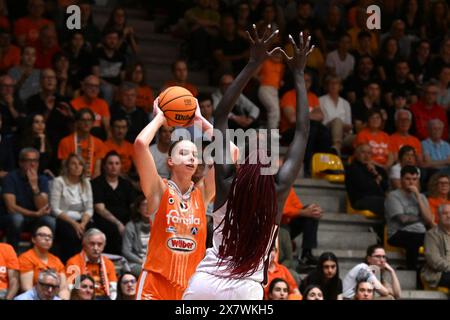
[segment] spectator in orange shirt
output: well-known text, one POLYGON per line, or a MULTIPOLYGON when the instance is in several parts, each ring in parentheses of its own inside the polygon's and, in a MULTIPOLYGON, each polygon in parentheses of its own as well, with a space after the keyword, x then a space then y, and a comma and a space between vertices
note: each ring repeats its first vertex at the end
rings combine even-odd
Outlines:
POLYGON ((21 53, 20 48, 12 44, 11 43, 11 34, 8 30, 0 29, 0 72, 4 73, 8 71, 12 67, 17 65, 20 63, 20 59, 21 53))
POLYGON ((82 156, 86 165, 86 177, 94 178, 100 175, 101 161, 104 155, 104 145, 102 141, 90 134, 95 117, 93 112, 89 109, 84 108, 78 111, 79 112, 75 115, 76 125, 76 131, 72 134, 62 139, 59 144, 58 149, 58 160, 66 160, 71 153, 75 153, 82 156))
POLYGON ((83 108, 87 108, 91 110, 94 114, 94 120, 93 127, 95 128, 92 133, 93 135, 102 139, 103 141, 110 133, 110 112, 108 104, 104 99, 100 98, 99 99, 100 80, 97 76, 93 75, 89 75, 83 80, 82 84, 82 88, 83 94, 77 98, 73 99, 71 103, 74 109, 78 111, 83 108))
POLYGON ((52 59, 55 54, 61 50, 58 44, 58 40, 56 31, 54 25, 48 25, 41 28, 40 30, 38 43, 36 45, 36 60, 35 67, 39 69, 52 68, 52 59))
POLYGON ((394 160, 397 161, 398 159, 398 153, 401 147, 405 145, 409 145, 413 147, 417 156, 418 163, 421 164, 422 162, 422 146, 419 140, 415 137, 409 134, 409 130, 411 126, 412 122, 412 114, 409 110, 405 109, 400 109, 395 112, 395 120, 396 132, 392 134, 389 138, 389 150, 393 155, 394 160))
POLYGON ((125 139, 128 129, 128 120, 124 117, 119 117, 111 119, 111 130, 112 134, 111 138, 104 142, 105 148, 105 154, 111 151, 115 151, 120 155, 122 165, 121 170, 122 173, 127 174, 129 173, 133 165, 134 161, 134 149, 132 144, 125 139))
MULTIPOLYGON (((304 168, 304 172, 305 176, 310 175, 310 165, 313 154, 317 152, 329 152, 331 147, 331 135, 329 129, 321 123, 324 117, 317 95, 310 90, 312 82, 312 75, 306 71, 305 71, 304 75, 309 107, 310 130, 309 132, 308 141, 305 153, 304 168)), ((281 145, 289 145, 292 141, 295 132, 296 120, 296 113, 295 109, 296 103, 296 96, 295 89, 292 89, 284 94, 280 102, 281 114, 280 126, 281 140, 281 145)))
POLYGON ((273 55, 264 61, 258 74, 260 85, 258 91, 258 98, 262 105, 266 108, 267 112, 268 129, 276 129, 279 127, 280 115, 280 106, 278 93, 283 77, 285 67, 280 53, 278 53, 273 55))
POLYGON ((68 277, 69 288, 74 288, 74 279, 83 274, 88 274, 95 280, 95 293, 96 299, 103 300, 115 300, 117 287, 117 276, 113 262, 107 257, 103 253, 106 241, 106 235, 97 229, 91 228, 84 233, 83 238, 83 248, 81 252, 70 259, 69 260, 66 265, 66 273, 68 277))
POLYGON ((435 173, 430 179, 428 186, 428 201, 429 205, 434 217, 434 222, 437 224, 439 221, 438 207, 445 204, 450 204, 450 178, 448 174, 444 173, 435 173))
POLYGON ((29 291, 37 283, 39 274, 42 271, 48 269, 53 269, 59 274, 61 282, 60 284, 59 293, 60 298, 65 299, 69 299, 69 292, 67 287, 66 278, 64 271, 64 266, 58 257, 55 256, 49 252, 53 244, 53 233, 50 228, 45 225, 38 227, 34 230, 32 238, 33 248, 27 251, 19 256, 20 270, 20 275, 21 291, 29 291))
POLYGON ((198 90, 196 86, 188 82, 188 67, 186 61, 181 59, 177 59, 172 65, 172 71, 173 79, 166 82, 164 85, 162 90, 168 87, 173 86, 180 86, 185 88, 191 92, 194 97, 198 96, 198 90))
POLYGON ((11 300, 15 297, 19 290, 19 275, 18 271, 20 270, 19 262, 16 253, 11 245, 4 243, 0 243, 0 300, 11 300))
MULTIPOLYGON (((277 263, 277 249, 275 245, 271 251, 269 260, 270 260, 268 269, 267 274, 267 282, 270 283, 273 279, 278 278, 284 279, 288 283, 289 287, 289 299, 292 295, 299 298, 295 300, 301 300, 301 294, 298 288, 298 285, 289 270, 284 265, 277 263)), ((264 289, 264 296, 267 301, 269 292, 269 288, 267 285, 264 289)))
POLYGON ((371 109, 368 114, 368 127, 359 132, 356 137, 354 143, 354 148, 362 144, 368 144, 371 149, 371 159, 373 163, 383 168, 387 171, 392 165, 394 160, 393 156, 389 151, 389 137, 386 133, 382 131, 382 115, 379 109, 371 109))
POLYGON ((14 34, 20 47, 24 47, 26 45, 36 45, 38 40, 39 34, 39 30, 44 26, 49 25, 53 25, 53 22, 42 17, 44 16, 45 10, 45 4, 43 0, 29 0, 27 8, 28 10, 28 16, 20 18, 15 22, 14 29, 14 34))
POLYGON ((145 69, 143 63, 136 63, 128 68, 126 75, 126 81, 129 81, 137 85, 137 91, 136 106, 142 109, 148 113, 152 112, 154 98, 153 91, 151 87, 147 85, 145 69))
POLYGON ((267 300, 288 300, 289 290, 289 285, 287 281, 283 279, 279 278, 274 278, 270 283, 268 287, 268 295, 266 299, 267 300))

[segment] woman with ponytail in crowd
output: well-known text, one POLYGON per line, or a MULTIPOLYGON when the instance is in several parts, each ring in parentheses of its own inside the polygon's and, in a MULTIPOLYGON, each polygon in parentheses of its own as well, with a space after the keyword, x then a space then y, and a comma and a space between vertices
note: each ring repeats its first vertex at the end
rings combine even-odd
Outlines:
MULTIPOLYGON (((300 34, 300 49, 296 46, 295 41, 290 37, 295 49, 293 58, 289 58, 279 47, 269 52, 271 41, 278 32, 267 35, 269 28, 260 39, 254 25, 254 37, 248 34, 251 44, 250 60, 228 89, 217 107, 215 117, 215 128, 220 132, 223 146, 228 145, 226 132, 228 128, 228 117, 244 87, 265 60, 277 51, 283 53, 294 75, 297 94, 297 125, 294 139, 287 154, 286 159, 276 175, 268 174, 269 165, 262 164, 261 152, 252 152, 238 168, 233 164, 219 164, 216 160, 215 167, 216 195, 213 214, 214 228, 213 247, 207 250, 205 257, 192 277, 183 296, 185 300, 210 299, 230 300, 253 299, 263 300, 263 289, 262 284, 266 283, 266 277, 270 250, 276 238, 285 200, 302 164, 309 130, 309 112, 304 77, 304 70, 307 56, 310 51, 309 40, 303 45, 303 34, 300 34)), ((225 146, 222 150, 216 150, 216 158, 231 159, 230 150, 225 146)))

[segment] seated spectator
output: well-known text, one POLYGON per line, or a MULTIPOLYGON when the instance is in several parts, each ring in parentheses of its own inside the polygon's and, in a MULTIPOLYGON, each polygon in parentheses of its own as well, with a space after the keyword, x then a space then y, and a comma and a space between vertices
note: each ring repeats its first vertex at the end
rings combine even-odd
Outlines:
POLYGON ((367 281, 359 281, 356 286, 354 300, 372 300, 374 299, 374 295, 375 289, 373 284, 367 281))
POLYGON ((320 107, 324 115, 322 123, 329 128, 331 132, 333 147, 339 155, 341 153, 341 149, 345 141, 352 131, 352 127, 351 111, 349 102, 341 97, 340 98, 341 84, 341 80, 335 76, 328 76, 326 82, 326 91, 327 93, 319 98, 320 107))
POLYGON ((14 35, 17 40, 18 45, 21 47, 28 45, 32 45, 33 46, 37 44, 39 35, 39 32, 43 26, 49 25, 53 25, 53 22, 44 18, 43 18, 45 11, 45 4, 43 0, 29 0, 27 6, 28 16, 22 17, 15 21, 14 28, 14 35))
POLYGON ((38 276, 38 280, 34 287, 14 298, 14 300, 62 300, 58 295, 60 291, 61 281, 59 274, 55 270, 49 269, 45 269, 40 271, 38 276))
POLYGON ((446 111, 450 111, 450 65, 447 65, 442 67, 439 73, 438 81, 439 81, 437 85, 438 89, 437 103, 443 107, 446 111))
POLYGON ((367 126, 368 120, 368 113, 372 110, 376 109, 380 110, 382 115, 383 121, 386 121, 388 116, 386 110, 382 107, 381 100, 381 92, 379 83, 375 80, 370 80, 367 85, 364 89, 364 95, 362 99, 358 99, 355 104, 352 105, 352 119, 355 129, 355 133, 357 134, 367 126))
POLYGON ((303 233, 302 251, 300 263, 307 265, 313 265, 317 264, 317 258, 313 256, 312 249, 317 248, 317 232, 319 224, 319 220, 321 219, 323 211, 321 207, 314 203, 304 206, 296 194, 293 187, 291 188, 288 197, 287 197, 283 211, 282 226, 289 231, 291 239, 295 239, 300 233, 303 233))
POLYGON ((18 97, 23 104, 29 97, 38 93, 40 89, 39 82, 40 75, 40 71, 34 67, 36 59, 36 48, 28 46, 23 49, 21 57, 21 61, 19 65, 13 67, 8 71, 8 75, 14 79, 15 83, 15 89, 18 93, 18 97))
POLYGON ((431 7, 428 13, 428 16, 426 20, 426 33, 425 37, 429 39, 433 49, 436 50, 440 42, 448 36, 450 31, 449 27, 450 23, 450 19, 448 16, 449 9, 447 1, 441 0, 436 1, 432 2, 431 7))
POLYGON ((136 107, 143 109, 147 113, 153 113, 153 106, 154 96, 152 88, 147 84, 145 68, 144 64, 140 63, 135 64, 130 66, 127 71, 125 80, 133 83, 137 86, 137 90, 136 107))
POLYGON ((433 215, 433 221, 437 224, 439 220, 438 208, 443 205, 450 204, 450 178, 448 174, 444 173, 436 173, 431 177, 429 181, 428 192, 428 197, 427 197, 430 208, 433 215))
POLYGON ((401 294, 401 290, 399 281, 395 271, 387 262, 387 258, 383 246, 377 244, 367 247, 365 262, 359 264, 354 267, 348 272, 343 281, 343 299, 353 299, 357 293, 357 284, 362 281, 370 283, 373 287, 379 296, 377 299, 390 300, 394 298, 398 299, 401 294), (390 276, 390 281, 386 278, 390 276))
MULTIPOLYGON (((258 98, 261 103, 266 109, 268 122, 267 127, 269 129, 279 129, 280 113, 280 107, 278 93, 283 78, 284 70, 284 65, 282 57, 280 53, 274 53, 273 55, 264 61, 258 73, 258 77, 260 84, 258 91, 258 98)), ((295 104, 294 109, 295 111, 295 104)))
POLYGON ((158 174, 163 178, 169 179, 170 173, 167 162, 169 150, 172 144, 171 136, 174 129, 173 127, 161 126, 158 132, 158 142, 150 146, 150 151, 154 159, 158 174))
POLYGON ((76 111, 86 108, 92 111, 95 117, 93 124, 94 129, 92 134, 103 140, 110 135, 110 109, 107 101, 99 97, 100 80, 97 76, 89 75, 82 81, 82 88, 83 94, 71 101, 71 104, 76 111))
MULTIPOLYGON (((286 280, 289 285, 289 290, 288 297, 291 299, 298 298, 294 300, 301 300, 301 294, 298 288, 298 285, 292 275, 286 267, 282 265, 277 262, 277 249, 274 245, 270 253, 269 263, 267 277, 267 283, 271 283, 272 279, 279 278, 286 280)), ((269 287, 264 287, 264 296, 266 300, 268 297, 269 291, 269 287)))
POLYGON ((411 68, 411 72, 414 77, 415 81, 420 85, 424 83, 425 77, 429 72, 429 69, 431 61, 431 49, 430 42, 424 39, 419 41, 415 46, 415 50, 414 54, 411 54, 410 61, 411 68))
POLYGON ((349 53, 351 46, 351 37, 345 33, 340 36, 337 49, 328 53, 326 57, 327 74, 335 75, 344 81, 354 70, 355 60, 353 55, 349 53))
POLYGON ((188 67, 186 61, 181 59, 178 59, 173 63, 171 68, 173 79, 166 81, 161 90, 162 91, 169 87, 174 86, 179 86, 184 88, 190 91, 194 97, 198 97, 198 91, 197 87, 188 81, 188 67))
POLYGON ((326 17, 322 20, 325 20, 320 28, 320 32, 325 42, 325 47, 322 48, 323 52, 329 52, 337 49, 339 40, 345 32, 343 25, 341 9, 336 4, 332 4, 328 7, 328 11, 326 13, 326 17))
MULTIPOLYGON (((81 13, 81 29, 78 30, 83 33, 86 42, 91 49, 94 50, 96 46, 101 40, 101 33, 94 20, 92 12, 92 5, 93 5, 91 0, 79 0, 78 3, 81 13)), ((63 31, 65 31, 66 28, 63 28, 63 31)))
POLYGON ((116 300, 135 300, 136 290, 137 284, 137 280, 136 276, 131 273, 125 272, 119 277, 117 291, 117 295, 116 300))
POLYGON ((390 31, 382 35, 380 39, 382 42, 388 37, 392 37, 397 40, 399 49, 399 55, 403 57, 409 57, 412 43, 418 40, 417 36, 410 34, 405 33, 406 24, 403 20, 398 19, 394 21, 393 20, 390 31))
POLYGON ((264 300, 288 300, 289 292, 290 292, 289 287, 289 285, 287 281, 281 278, 275 278, 269 283, 268 288, 268 295, 266 299, 264 300))
POLYGON ((8 244, 4 243, 0 243, 0 300, 11 300, 15 297, 19 290, 19 273, 20 267, 18 259, 13 247, 8 244))
POLYGON ((262 7, 261 14, 261 19, 256 23, 256 27, 259 34, 262 35, 267 27, 270 26, 271 30, 279 30, 279 34, 274 36, 273 44, 279 45, 281 41, 279 40, 284 37, 285 25, 285 20, 283 10, 281 6, 276 3, 276 1, 270 0, 266 0, 261 3, 262 7))
POLYGON ((76 127, 76 131, 72 134, 62 139, 59 144, 58 149, 58 158, 60 161, 67 159, 70 154, 75 153, 83 158, 86 168, 86 177, 90 178, 94 178, 100 175, 101 165, 101 160, 103 157, 105 148, 103 142, 99 139, 90 134, 91 129, 92 129, 95 117, 94 113, 89 109, 84 108, 79 110, 75 115, 76 127))
POLYGON ((411 270, 416 270, 418 258, 418 250, 423 243, 426 230, 426 226, 434 226, 433 216, 429 207, 427 199, 424 195, 419 193, 418 186, 418 169, 409 165, 401 169, 401 187, 398 189, 389 193, 385 201, 385 213, 387 224, 388 243, 393 246, 401 247, 406 249, 406 267, 411 270))
POLYGON ((304 294, 305 300, 325 300, 324 297, 323 293, 319 285, 310 285, 304 290, 304 294))
MULTIPOLYGON (((400 91, 396 91, 392 93, 393 106, 389 106, 386 111, 387 113, 387 119, 385 123, 384 124, 385 131, 390 134, 394 133, 396 131, 395 122, 395 114, 398 110, 407 109, 408 109, 409 112, 409 106, 407 105, 406 94, 400 91)), ((415 127, 413 124, 411 127, 411 132, 413 136, 414 134, 415 127)), ((412 116, 412 121, 414 120, 412 116)))
POLYGON ((95 283, 94 279, 90 276, 86 274, 82 274, 75 279, 75 283, 77 283, 80 285, 74 287, 71 291, 70 300, 95 300, 95 283))
POLYGON ((35 114, 28 117, 28 120, 18 140, 18 150, 25 148, 33 148, 39 151, 39 166, 38 170, 39 174, 45 174, 53 179, 56 166, 56 157, 54 157, 54 153, 49 141, 48 135, 46 133, 46 123, 43 115, 39 114, 35 114))
MULTIPOLYGON (((234 129, 240 128, 245 129, 255 126, 260 113, 259 108, 243 94, 241 93, 239 97, 235 106, 230 114, 228 124, 229 128, 234 129)), ((222 98, 224 93, 234 80, 234 77, 230 74, 224 74, 221 78, 219 88, 212 95, 214 111, 222 98)))
POLYGON ((126 224, 123 238, 122 249, 122 255, 127 259, 132 273, 137 277, 140 275, 142 265, 147 252, 148 241, 150 237, 151 229, 150 213, 147 206, 148 204, 146 198, 143 196, 138 196, 133 204, 132 211, 131 221, 126 224))
POLYGON ((36 50, 36 60, 35 67, 38 69, 52 68, 52 60, 55 54, 61 50, 58 44, 58 40, 55 28, 53 25, 47 25, 40 29, 39 37, 37 45, 35 46, 36 50))
POLYGON ((191 65, 195 68, 205 65, 207 61, 209 49, 208 43, 210 42, 213 37, 217 36, 220 25, 220 13, 212 8, 211 8, 209 0, 199 0, 195 2, 198 4, 184 12, 184 18, 187 24, 189 38, 188 39, 188 54, 191 65))
POLYGON ((129 129, 127 133, 126 139, 131 143, 133 143, 137 136, 145 127, 149 122, 149 118, 147 113, 136 105, 137 93, 137 86, 134 84, 129 82, 125 82, 120 85, 119 92, 119 103, 111 107, 111 113, 112 117, 117 118, 127 118, 129 125, 129 129))
POLYGON ((249 45, 245 38, 240 37, 237 32, 233 16, 229 15, 225 15, 221 17, 220 33, 212 42, 212 50, 214 61, 215 79, 219 79, 220 75, 227 74, 236 75, 246 65, 249 55, 249 45))
POLYGON ((447 118, 446 113, 443 107, 437 104, 437 100, 438 88, 435 82, 429 82, 423 86, 424 93, 421 100, 415 104, 411 105, 410 109, 413 114, 415 122, 416 130, 416 137, 423 140, 429 137, 429 132, 427 132, 427 125, 429 121, 435 119, 439 119, 444 125, 443 132, 442 130, 441 136, 443 140, 448 140, 448 122, 447 118))
POLYGON ((446 203, 439 206, 438 211, 439 217, 439 221, 437 225, 426 233, 424 242, 426 263, 422 271, 422 277, 430 287, 435 288, 439 286, 450 288, 450 274, 449 251, 446 245, 450 239, 450 204, 446 203))
POLYGON ((310 272, 303 280, 300 287, 305 298, 308 294, 307 289, 311 286, 316 286, 320 288, 324 300, 342 300, 342 282, 339 276, 339 269, 337 257, 332 252, 325 252, 320 255, 316 269, 310 272))
MULTIPOLYGON (((90 44, 86 40, 84 34, 79 30, 73 30, 67 44, 63 48, 64 53, 67 55, 69 62, 68 78, 70 86, 75 90, 79 89, 82 82, 87 76, 91 74, 94 61, 91 51, 90 44)), ((80 7, 84 7, 81 4, 80 7)))
POLYGON ((348 100, 349 103, 353 104, 357 101, 357 97, 361 97, 364 96, 364 90, 367 86, 369 82, 376 80, 376 76, 374 68, 375 63, 372 57, 368 55, 360 57, 356 64, 355 72, 347 78, 344 84, 343 97, 348 100))
MULTIPOLYGON (((376 36, 372 36, 371 32, 364 30, 360 30, 357 34, 355 33, 357 37, 356 41, 356 45, 351 46, 356 49, 351 51, 351 52, 357 62, 362 56, 368 55, 372 57, 375 57, 374 51, 372 45, 374 40, 378 47, 376 36)), ((352 29, 348 30, 348 34, 352 37, 351 33, 352 29)), ((366 14, 364 10, 364 17, 366 14)), ((353 44, 353 38, 351 43, 353 44)), ((364 26, 366 28, 365 23, 364 26)))
POLYGON ((392 96, 393 92, 398 92, 403 91, 407 98, 408 104, 415 104, 417 101, 417 90, 416 83, 410 79, 410 68, 407 60, 400 58, 396 60, 394 67, 394 74, 393 78, 388 78, 384 83, 384 89, 383 87, 385 101, 388 106, 392 106, 393 104, 392 96))
POLYGON ((399 55, 398 41, 394 37, 390 36, 385 38, 381 45, 381 49, 377 57, 377 70, 381 81, 385 81, 393 79, 395 76, 394 68, 392 68, 395 64, 396 61, 400 58, 399 55))
POLYGON ((104 98, 110 106, 113 101, 116 89, 120 84, 124 78, 125 75, 126 59, 125 55, 119 50, 119 32, 113 29, 104 30, 102 45, 93 51, 94 57, 93 69, 93 74, 97 76, 101 79, 101 84, 100 88, 104 98))
POLYGON ((294 261, 293 254, 294 254, 293 249, 293 244, 288 230, 284 228, 279 228, 278 237, 278 246, 279 250, 278 255, 278 262, 283 265, 287 267, 293 276, 296 282, 300 283, 300 278, 299 274, 295 270, 296 266, 296 262, 294 261))
POLYGON ((15 66, 19 65, 20 61, 21 52, 20 48, 15 45, 11 43, 11 34, 9 30, 0 27, 0 71, 2 74, 7 72, 11 68, 15 66))
POLYGON ((111 138, 104 142, 105 148, 105 153, 112 151, 114 151, 118 153, 121 159, 122 165, 121 169, 123 174, 128 174, 132 168, 134 163, 134 149, 132 144, 125 139, 129 128, 127 119, 123 117, 121 118, 111 118, 111 138))
POLYGON ((139 49, 136 38, 134 28, 128 24, 126 10, 122 7, 119 6, 114 8, 111 12, 108 20, 105 25, 104 30, 108 30, 111 29, 116 30, 119 34, 119 41, 118 46, 119 50, 124 54, 129 54, 133 56, 137 54, 139 49))
POLYGON ((4 177, 11 171, 16 167, 15 154, 15 143, 14 139, 12 135, 8 135, 2 134, 2 115, 0 112, 0 184, 4 177))
MULTIPOLYGON (((318 152, 322 152, 326 153, 330 151, 331 145, 331 138, 330 131, 322 123, 324 115, 320 107, 319 100, 315 93, 310 90, 312 82, 312 75, 306 71, 304 75, 309 108, 310 129, 304 159, 303 167, 305 176, 310 175, 311 160, 314 154, 318 152)), ((291 143, 294 136, 296 123, 296 95, 295 88, 286 92, 282 97, 280 103, 281 113, 280 122, 281 144, 284 145, 288 145, 291 143)))
POLYGON ((18 257, 20 266, 20 285, 22 291, 27 291, 33 288, 38 281, 39 275, 41 271, 51 269, 55 270, 59 274, 60 283, 58 295, 63 299, 69 299, 69 292, 67 287, 66 278, 64 271, 64 266, 59 258, 49 252, 53 244, 53 233, 50 228, 44 225, 39 227, 34 230, 32 237, 33 248, 25 252, 18 257))
POLYGON ((50 203, 53 215, 57 217, 56 230, 56 240, 60 245, 59 252, 59 256, 64 263, 75 254, 81 250, 81 239, 84 232, 87 228, 93 215, 93 197, 91 185, 85 177, 86 170, 84 162, 81 156, 72 153, 63 163, 61 176, 54 179, 50 195, 50 203))
POLYGON ((15 80, 8 75, 0 76, 0 113, 2 116, 2 121, 3 123, 1 132, 4 134, 11 134, 17 132, 18 126, 23 118, 25 114, 22 103, 18 97, 14 94, 15 88, 15 80))
POLYGON ((422 146, 419 140, 414 136, 409 134, 412 122, 412 114, 409 110, 405 109, 400 109, 395 112, 394 119, 395 117, 395 122, 396 132, 389 136, 389 150, 393 155, 394 160, 399 160, 399 156, 398 154, 401 148, 406 145, 413 147, 416 154, 418 158, 419 163, 422 163, 422 146))
MULTIPOLYGON (((63 97, 73 98, 74 94, 74 88, 71 81, 69 72, 70 68, 70 61, 68 55, 62 51, 57 51, 53 56, 51 62, 56 74, 57 86, 57 93, 63 97)), ((80 86, 78 85, 75 87, 77 88, 80 86)))
POLYGON ((413 166, 417 168, 419 173, 419 178, 422 176, 420 168, 418 166, 418 157, 416 151, 416 149, 409 145, 403 145, 400 149, 398 157, 398 162, 390 168, 389 173, 389 177, 390 183, 392 190, 399 189, 401 186, 401 180, 400 173, 402 168, 406 166, 413 166))
POLYGON ((36 113, 41 114, 44 116, 46 124, 47 134, 52 149, 57 151, 58 144, 61 139, 71 133, 71 129, 73 125, 74 115, 74 111, 70 105, 68 100, 62 96, 57 91, 57 81, 55 71, 51 69, 45 69, 41 71, 40 80, 40 92, 28 98, 26 105, 27 114, 32 114, 36 113))
MULTIPOLYGON (((107 238, 99 229, 91 228, 84 233, 82 242, 83 248, 81 252, 69 259, 66 265, 66 274, 69 279, 75 279, 82 274, 86 274, 92 277, 95 282, 95 292, 96 300, 115 300, 117 287, 117 276, 113 262, 103 254, 107 238)), ((75 283, 69 283, 69 288, 74 288, 75 283)))
POLYGON ((246 31, 250 29, 252 24, 250 20, 250 8, 248 3, 246 2, 239 2, 235 8, 236 12, 236 26, 237 32, 240 37, 244 38, 247 36, 246 31))
POLYGON ((394 155, 389 152, 389 136, 382 129, 383 120, 381 111, 378 109, 371 109, 368 113, 368 120, 367 127, 359 132, 356 137, 353 143, 355 147, 362 144, 366 144, 370 146, 371 150, 371 159, 372 163, 383 168, 386 172, 392 165, 394 161, 394 155))
POLYGON ((2 190, 4 203, 9 214, 8 216, 7 241, 17 250, 19 245, 20 235, 24 230, 30 230, 33 224, 45 224, 51 227, 55 231, 55 219, 49 215, 50 211, 48 203, 48 192, 49 194, 48 180, 45 175, 38 175, 39 157, 39 153, 36 149, 30 148, 25 148, 20 151, 19 156, 19 168, 10 172, 3 180, 2 190))
POLYGON ((120 255, 122 252, 122 238, 125 232, 125 224, 131 219, 131 204, 134 202, 136 195, 131 183, 120 176, 121 170, 121 162, 120 157, 116 152, 112 151, 107 154, 103 160, 102 175, 91 181, 94 198, 94 206, 95 210, 94 221, 96 227, 104 232, 108 240, 105 248, 108 253, 120 255))
POLYGON ((423 151, 423 166, 428 169, 428 175, 430 175, 434 172, 439 171, 448 171, 450 163, 450 144, 443 137, 444 123, 438 119, 433 119, 428 122, 428 129, 429 137, 421 142, 423 151))

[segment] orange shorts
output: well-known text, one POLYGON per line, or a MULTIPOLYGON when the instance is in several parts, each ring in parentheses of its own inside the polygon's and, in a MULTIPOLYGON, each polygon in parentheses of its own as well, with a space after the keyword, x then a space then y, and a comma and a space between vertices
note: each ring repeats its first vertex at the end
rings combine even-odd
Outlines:
POLYGON ((143 269, 139 278, 136 296, 136 300, 181 300, 184 292, 184 289, 177 288, 170 284, 168 280, 164 277, 157 273, 151 272, 143 269))

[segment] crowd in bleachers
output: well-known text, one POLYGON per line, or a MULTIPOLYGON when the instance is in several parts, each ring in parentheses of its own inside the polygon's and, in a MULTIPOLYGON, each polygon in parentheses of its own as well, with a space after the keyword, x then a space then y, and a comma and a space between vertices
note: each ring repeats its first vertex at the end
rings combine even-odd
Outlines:
MULTIPOLYGON (((311 177, 311 159, 315 153, 333 153, 345 161, 346 186, 349 201, 356 210, 369 210, 387 223, 386 233, 389 245, 406 248, 407 269, 418 270, 419 248, 425 244, 426 265, 422 277, 433 287, 449 287, 450 256, 440 247, 449 241, 450 225, 450 162, 448 119, 450 112, 450 13, 447 2, 440 0, 367 1, 225 0, 178 1, 180 7, 167 6, 172 1, 157 1, 149 14, 167 13, 166 23, 159 30, 185 42, 172 65, 172 79, 155 89, 147 85, 145 64, 141 62, 139 36, 127 18, 127 9, 115 7, 104 26, 96 24, 92 10, 93 0, 58 1, 30 0, 19 9, 8 1, 0 0, 0 237, 10 245, 0 243, 0 299, 113 299, 133 298, 151 231, 151 222, 133 162, 133 142, 141 130, 151 121, 154 97, 169 86, 183 86, 196 96, 203 116, 214 124, 213 112, 227 88, 249 59, 249 46, 246 32, 254 24, 261 36, 267 26, 280 31, 274 43, 289 54, 293 51, 289 35, 297 39, 300 31, 310 34, 316 47, 309 57, 305 74, 311 124, 303 171, 305 177, 311 177), (67 30, 65 8, 72 3, 81 7, 81 30, 67 30), (381 6, 381 30, 368 30, 366 8, 370 3, 381 6), (191 83, 188 70, 208 74, 209 83, 191 83), (21 243, 25 241, 33 245, 28 251, 21 243), (125 272, 117 275, 113 264, 125 272)), ((303 205, 292 189, 286 204, 277 250, 272 251, 266 299, 348 299, 399 298, 401 289, 394 269, 389 265, 382 245, 369 247, 363 264, 356 265, 341 282, 337 257, 329 251, 315 258, 311 252, 317 245, 317 231, 323 211, 317 203, 303 205), (300 279, 291 240, 303 232, 303 246, 298 258, 300 265, 314 267, 305 279, 300 279)), ((229 118, 229 128, 260 128, 279 129, 281 145, 288 146, 294 136, 296 96, 291 75, 286 71, 282 55, 267 59, 241 95, 229 118)), ((173 127, 162 127, 150 149, 161 177, 169 177, 166 163, 173 127)))

